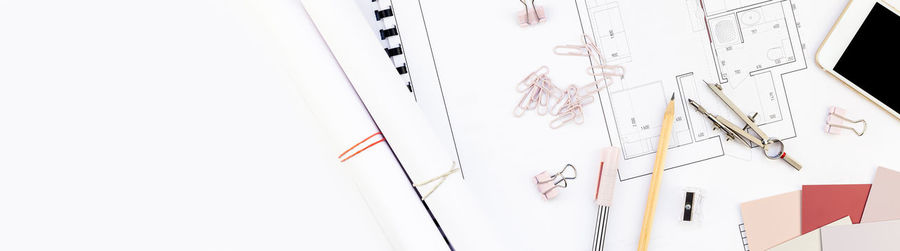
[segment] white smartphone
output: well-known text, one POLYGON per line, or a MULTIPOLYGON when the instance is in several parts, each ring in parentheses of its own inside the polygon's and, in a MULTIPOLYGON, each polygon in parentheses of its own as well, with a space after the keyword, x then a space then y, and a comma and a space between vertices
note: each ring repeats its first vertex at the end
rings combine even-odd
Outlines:
POLYGON ((816 61, 819 66, 900 120, 900 91, 897 91, 900 83, 900 11, 880 0, 851 0, 825 39, 817 52, 816 61))

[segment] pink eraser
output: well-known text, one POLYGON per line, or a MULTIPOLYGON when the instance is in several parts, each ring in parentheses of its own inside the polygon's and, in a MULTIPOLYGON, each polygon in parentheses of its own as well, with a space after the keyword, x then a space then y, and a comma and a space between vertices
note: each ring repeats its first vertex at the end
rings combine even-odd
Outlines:
POLYGON ((610 206, 612 202, 615 184, 618 181, 617 176, 618 163, 620 155, 620 151, 619 148, 613 147, 607 147, 600 150, 601 162, 598 175, 598 181, 594 197, 594 201, 597 205, 610 206))

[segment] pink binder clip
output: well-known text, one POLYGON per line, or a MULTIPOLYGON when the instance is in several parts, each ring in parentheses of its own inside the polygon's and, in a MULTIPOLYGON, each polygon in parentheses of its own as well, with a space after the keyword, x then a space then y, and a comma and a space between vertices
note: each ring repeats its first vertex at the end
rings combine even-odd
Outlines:
POLYGON ((826 123, 825 132, 832 134, 842 134, 845 130, 849 130, 854 132, 858 136, 862 136, 867 128, 867 124, 865 120, 852 120, 846 117, 846 111, 841 108, 836 106, 832 106, 829 110, 828 115, 826 119, 826 123), (856 124, 858 123, 862 123, 862 130, 858 131, 855 126, 851 126, 848 124, 856 124))
POLYGON ((518 21, 521 27, 525 27, 527 26, 545 22, 546 18, 545 13, 543 7, 536 6, 534 3, 534 0, 531 1, 531 10, 529 11, 528 4, 523 0, 519 0, 525 8, 522 12, 519 13, 518 17, 518 21))
POLYGON ((558 195, 559 191, 557 188, 563 188, 567 187, 567 180, 575 179, 577 176, 577 171, 573 165, 567 164, 561 171, 552 175, 544 171, 535 176, 535 182, 539 191, 544 199, 548 200, 552 199, 558 195), (568 169, 572 169, 572 176, 567 176, 563 175, 568 169))

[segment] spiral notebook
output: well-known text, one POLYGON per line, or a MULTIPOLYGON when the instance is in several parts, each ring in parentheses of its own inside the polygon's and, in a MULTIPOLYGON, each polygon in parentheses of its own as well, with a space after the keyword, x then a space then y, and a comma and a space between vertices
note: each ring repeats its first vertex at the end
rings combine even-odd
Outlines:
POLYGON ((408 68, 406 62, 406 57, 403 53, 403 49, 400 37, 399 28, 396 21, 390 0, 361 0, 356 2, 358 2, 364 13, 371 13, 371 15, 366 14, 365 18, 369 23, 376 35, 381 38, 382 47, 384 47, 385 52, 391 59, 398 72, 407 81, 406 86, 409 91, 415 93, 409 75, 408 68))
POLYGON ((399 73, 406 82, 405 87, 423 110, 433 129, 437 133, 441 143, 451 150, 451 154, 456 160, 465 176, 465 164, 460 161, 451 123, 444 99, 444 94, 437 73, 437 69, 432 58, 421 53, 418 57, 408 57, 407 49, 420 52, 431 51, 430 42, 421 40, 428 37, 424 27, 418 24, 423 21, 422 13, 418 6, 409 2, 398 7, 393 0, 356 0, 365 18, 380 41, 387 57, 389 57, 399 73), (409 26, 401 26, 401 19, 409 26), (397 16, 400 12, 403 16, 397 16), (412 41, 405 44, 404 41, 412 41))

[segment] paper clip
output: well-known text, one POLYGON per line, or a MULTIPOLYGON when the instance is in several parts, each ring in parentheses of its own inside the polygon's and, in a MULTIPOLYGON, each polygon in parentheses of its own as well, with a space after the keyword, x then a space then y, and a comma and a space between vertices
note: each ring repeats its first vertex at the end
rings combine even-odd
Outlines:
POLYGON ((574 180, 577 176, 577 171, 573 165, 568 164, 559 172, 551 175, 544 171, 540 173, 534 177, 539 191, 544 199, 548 200, 552 199, 557 196, 559 192, 556 188, 563 188, 567 187, 567 180, 574 180), (569 169, 573 170, 572 171, 572 176, 566 176, 562 175, 569 169))
MULTIPOLYGON (((542 66, 525 77, 517 86, 517 90, 524 93, 513 111, 514 116, 519 117, 529 110, 536 110, 539 115, 549 114, 555 117, 550 121, 549 125, 552 129, 556 129, 571 122, 581 125, 584 121, 584 107, 594 101, 594 95, 599 93, 614 83, 616 78, 620 79, 624 78, 625 72, 624 67, 617 65, 606 65, 601 51, 589 36, 583 35, 584 43, 579 45, 558 45, 553 48, 553 52, 558 55, 569 56, 587 56, 592 64, 586 70, 587 74, 594 77, 595 81, 580 87, 570 86, 564 90, 557 88, 547 76, 549 70, 546 66, 542 66), (547 105, 554 101, 552 106, 547 105)), ((523 1, 527 12, 527 4, 523 1)))
POLYGON ((539 68, 528 75, 521 81, 519 83, 517 86, 517 90, 521 92, 526 90, 528 88, 533 85, 533 84, 537 79, 540 76, 549 74, 549 68, 545 65, 540 67, 539 68))
POLYGON ((568 102, 573 98, 574 98, 577 91, 577 89, 574 85, 570 85, 562 94, 560 98, 550 108, 549 114, 554 116, 559 115, 568 102))
POLYGON ((867 123, 864 119, 856 120, 852 120, 846 117, 846 111, 841 108, 836 106, 832 106, 829 110, 828 115, 826 119, 826 123, 825 132, 832 134, 842 134, 842 132, 846 130, 850 130, 854 132, 857 136, 862 136, 867 128, 867 123), (846 122, 852 124, 862 123, 862 130, 858 131, 854 126, 850 126, 844 123, 846 122))
POLYGON ((591 51, 586 46, 582 45, 559 45, 554 47, 553 51, 556 55, 567 56, 591 56, 591 51))
POLYGON ((513 112, 514 116, 519 117, 529 110, 537 110, 538 115, 543 115, 548 113, 550 100, 559 96, 560 90, 552 82, 546 74, 550 71, 546 66, 542 66, 530 74, 517 85, 517 90, 524 93, 524 94, 518 103, 514 108, 513 112))
POLYGON ((550 114, 557 117, 550 122, 551 129, 556 129, 570 122, 574 122, 576 124, 582 124, 584 121, 583 106, 593 102, 593 96, 589 96, 585 97, 578 94, 582 91, 571 84, 562 95, 562 96, 550 109, 550 114))
POLYGON ((619 65, 609 65, 600 49, 588 35, 584 35, 585 43, 585 47, 592 51, 597 56, 590 59, 596 60, 595 65, 587 69, 587 74, 595 76, 605 76, 603 77, 615 76, 620 78, 624 78, 625 70, 623 66, 619 65))
POLYGON ((586 69, 587 74, 592 76, 615 77, 624 78, 625 70, 623 66, 619 65, 609 65, 604 57, 602 52, 588 35, 584 35, 584 44, 580 45, 561 45, 554 47, 553 51, 556 55, 569 56, 585 56, 589 57, 592 63, 592 66, 586 69))
POLYGON ((589 67, 586 71, 588 75, 608 77, 612 76, 621 78, 620 79, 624 78, 625 71, 623 66, 617 65, 612 65, 600 64, 589 67))
POLYGON ((551 129, 557 129, 570 122, 574 122, 576 124, 582 124, 584 121, 583 108, 579 105, 575 106, 572 106, 565 110, 560 113, 555 119, 550 122, 551 129))
POLYGON ((570 85, 562 95, 562 96, 550 109, 550 114, 558 117, 550 122, 550 126, 552 129, 556 129, 570 122, 574 122, 576 124, 582 124, 584 121, 583 107, 593 102, 594 98, 592 94, 598 92, 607 87, 605 86, 599 87, 593 83, 584 86, 580 88, 576 88, 574 85, 570 85))
POLYGON ((608 87, 613 83, 612 79, 607 77, 603 77, 596 81, 585 85, 579 88, 579 93, 578 93, 580 97, 590 97, 593 101, 593 94, 600 93, 604 89, 608 87))
POLYGON ((534 3, 535 0, 531 0, 531 11, 529 11, 528 5, 524 0, 520 0, 524 7, 523 11, 519 13, 518 17, 518 21, 521 27, 525 27, 527 26, 545 22, 546 18, 545 13, 543 7, 536 6, 534 3))

